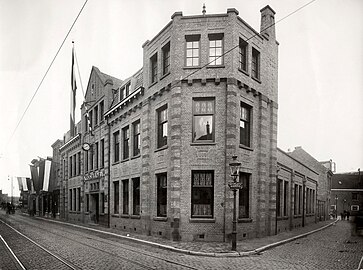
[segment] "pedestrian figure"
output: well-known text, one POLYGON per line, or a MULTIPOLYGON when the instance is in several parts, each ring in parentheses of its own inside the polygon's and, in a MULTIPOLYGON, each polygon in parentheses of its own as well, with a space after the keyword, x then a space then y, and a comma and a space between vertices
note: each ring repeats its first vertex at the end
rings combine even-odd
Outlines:
POLYGON ((344 216, 343 212, 342 211, 340 214, 341 218, 342 221, 344 216))
POLYGON ((347 211, 346 215, 347 217, 348 222, 349 221, 350 213, 351 212, 347 211))

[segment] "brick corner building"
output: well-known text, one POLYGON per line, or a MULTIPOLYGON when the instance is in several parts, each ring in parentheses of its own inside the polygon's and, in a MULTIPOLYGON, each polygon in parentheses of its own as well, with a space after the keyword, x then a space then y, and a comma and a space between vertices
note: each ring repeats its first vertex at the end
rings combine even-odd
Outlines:
MULTIPOLYGON (((241 166, 238 179, 244 187, 237 192, 237 223, 238 239, 260 237, 270 235, 316 221, 316 197, 325 202, 329 194, 318 191, 320 181, 326 181, 327 172, 311 168, 295 157, 277 148, 278 86, 278 42, 276 41, 274 11, 267 5, 261 11, 261 28, 259 32, 255 30, 239 17, 237 9, 228 9, 226 13, 183 16, 182 12, 175 12, 171 17, 171 21, 154 37, 143 44, 143 67, 127 79, 121 80, 105 74, 95 67, 92 68, 87 88, 86 99, 82 107, 82 120, 77 126, 78 133, 73 137, 65 136, 59 155, 61 181, 60 194, 60 216, 67 220, 104 225, 120 231, 140 233, 184 241, 228 241, 232 236, 233 196, 228 184, 231 180, 229 165, 234 155, 238 156, 241 166)), ((328 207, 324 204, 321 210, 326 212, 328 207)), ((327 190, 330 185, 320 185, 327 190)))
POLYGON ((226 14, 185 16, 180 12, 174 13, 170 22, 152 39, 143 43, 143 54, 142 85, 137 85, 138 77, 134 76, 124 82, 120 89, 120 102, 104 115, 111 128, 111 166, 110 170, 111 226, 121 230, 141 232, 177 240, 223 241, 230 238, 233 200, 228 185, 230 179, 229 164, 234 154, 243 162, 239 180, 244 182, 244 189, 238 193, 239 237, 252 237, 268 235, 274 231, 274 216, 277 127, 277 52, 278 44, 275 38, 274 12, 268 5, 261 12, 261 34, 254 30, 239 17, 236 9, 228 9, 226 14))

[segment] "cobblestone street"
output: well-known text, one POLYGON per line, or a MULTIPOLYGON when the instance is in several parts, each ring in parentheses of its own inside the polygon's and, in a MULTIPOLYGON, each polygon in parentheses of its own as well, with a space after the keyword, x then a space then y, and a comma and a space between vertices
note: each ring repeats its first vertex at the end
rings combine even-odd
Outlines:
MULTIPOLYGON (((194 256, 142 244, 100 232, 91 231, 59 223, 51 222, 18 214, 8 216, 1 212, 0 218, 7 223, 42 246, 66 261, 76 269, 224 269, 357 269, 363 253, 363 238, 352 234, 352 224, 347 221, 339 221, 334 225, 310 235, 247 257, 223 257, 221 252, 220 257, 194 256)), ((0 221, 0 233, 9 246, 28 269, 69 269, 65 266, 61 266, 49 255, 35 247, 31 242, 21 239, 20 235, 0 221)), ((14 262, 10 259, 11 255, 2 244, 0 253, 5 255, 0 256, 0 269, 14 269, 14 262)), ((187 248, 189 244, 185 243, 183 247, 187 248)), ((213 243, 209 243, 210 249, 213 247, 213 243)))

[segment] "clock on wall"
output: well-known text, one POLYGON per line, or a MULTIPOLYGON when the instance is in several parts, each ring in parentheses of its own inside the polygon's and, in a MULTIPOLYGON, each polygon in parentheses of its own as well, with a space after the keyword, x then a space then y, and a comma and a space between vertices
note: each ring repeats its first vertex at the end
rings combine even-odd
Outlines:
POLYGON ((90 144, 88 143, 83 143, 82 148, 83 150, 88 151, 90 148, 90 144))

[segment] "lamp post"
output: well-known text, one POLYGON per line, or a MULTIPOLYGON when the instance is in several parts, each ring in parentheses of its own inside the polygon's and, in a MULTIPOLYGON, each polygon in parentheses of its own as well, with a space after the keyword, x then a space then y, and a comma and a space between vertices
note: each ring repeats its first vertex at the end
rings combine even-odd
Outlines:
POLYGON ((232 156, 233 161, 229 164, 231 171, 231 175, 232 181, 228 183, 228 185, 233 192, 233 217, 232 226, 232 250, 236 252, 237 244, 236 242, 237 238, 237 232, 236 225, 237 221, 236 216, 236 194, 237 190, 242 189, 242 185, 243 184, 236 180, 239 175, 239 172, 241 164, 237 159, 237 155, 233 155, 235 156, 232 156))
POLYGON ((337 205, 338 197, 336 194, 335 199, 335 205, 336 219, 338 218, 338 212, 337 209, 338 211, 337 205))

